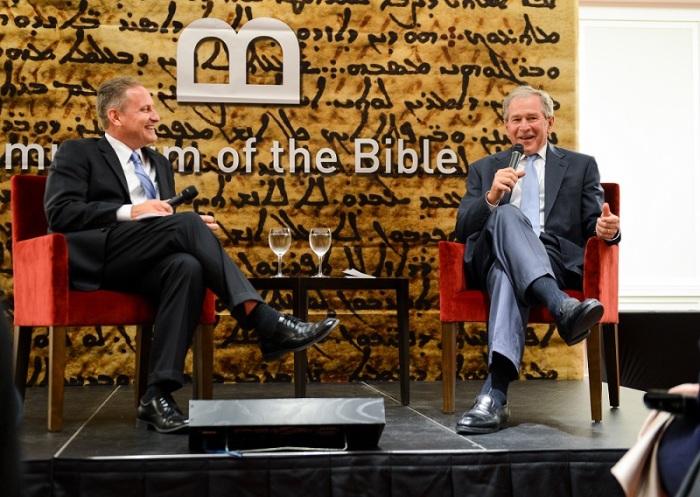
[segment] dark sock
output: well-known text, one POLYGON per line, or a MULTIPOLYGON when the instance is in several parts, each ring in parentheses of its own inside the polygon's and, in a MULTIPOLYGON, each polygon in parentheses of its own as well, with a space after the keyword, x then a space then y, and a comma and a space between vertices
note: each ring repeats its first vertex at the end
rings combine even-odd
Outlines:
POLYGON ((544 304, 555 319, 558 319, 560 311, 561 303, 569 297, 558 287, 555 279, 551 276, 545 275, 535 280, 528 289, 528 295, 539 303, 544 304))
POLYGON ((141 399, 144 404, 148 403, 154 398, 158 395, 163 394, 169 394, 182 387, 180 384, 174 381, 169 380, 165 380, 154 384, 148 385, 146 391, 141 399))
POLYGON ((147 404, 154 398, 162 392, 159 386, 156 384, 154 385, 149 385, 141 399, 142 404, 147 404))
POLYGON ((281 315, 280 312, 264 303, 259 303, 251 312, 248 316, 248 321, 256 331, 260 338, 265 338, 271 336, 274 332, 277 324, 281 315))
POLYGON ((502 390, 495 388, 492 383, 491 375, 489 375, 481 391, 481 395, 489 395, 494 399, 495 407, 499 408, 507 403, 507 387, 505 392, 502 390))
POLYGON ((501 407, 507 403, 507 396, 509 383, 517 377, 517 373, 510 361, 500 354, 494 353, 492 359, 489 375, 486 380, 482 388, 481 393, 490 395, 494 400, 497 408, 501 407))

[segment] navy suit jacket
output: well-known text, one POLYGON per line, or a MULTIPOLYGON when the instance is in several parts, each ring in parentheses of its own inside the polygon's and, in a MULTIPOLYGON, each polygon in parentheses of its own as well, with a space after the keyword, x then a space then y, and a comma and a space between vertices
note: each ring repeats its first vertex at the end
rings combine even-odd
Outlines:
MULTIPOLYGON (((547 246, 558 246, 561 261, 568 270, 581 275, 582 271, 585 246, 588 238, 595 235, 596 222, 601 213, 604 196, 597 164, 593 157, 549 144, 547 150, 545 176, 544 232, 541 236, 541 240, 547 239, 547 246)), ((466 195, 462 198, 456 221, 456 239, 466 244, 465 263, 470 263, 474 250, 474 245, 491 212, 485 198, 497 170, 508 167, 511 153, 510 149, 480 159, 469 166, 466 195)), ((512 194, 508 193, 501 199, 500 206, 509 203, 512 194)))
MULTIPOLYGON (((102 137, 67 141, 61 144, 50 166, 45 195, 45 209, 50 231, 64 233, 68 242, 70 277, 74 289, 89 291, 99 288, 104 264, 105 247, 109 230, 117 224, 116 212, 122 205, 131 203, 126 179, 122 167, 114 150, 106 139, 102 137)), ((171 198, 175 193, 174 171, 170 163, 163 155, 145 146, 142 151, 156 171, 156 178, 161 198, 171 198)))

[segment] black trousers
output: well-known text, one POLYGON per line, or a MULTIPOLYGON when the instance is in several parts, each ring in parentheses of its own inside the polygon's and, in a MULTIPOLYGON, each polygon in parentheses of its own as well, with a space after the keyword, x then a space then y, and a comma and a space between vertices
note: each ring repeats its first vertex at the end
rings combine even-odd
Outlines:
POLYGON ((225 251, 217 237, 194 211, 173 215, 117 224, 109 233, 106 249, 104 272, 101 288, 135 293, 148 297, 157 307, 151 356, 149 360, 149 385, 167 380, 182 385, 185 358, 200 317, 206 289, 210 288, 227 306, 233 315, 244 327, 249 328, 242 305, 245 301, 254 300, 262 302, 261 297, 225 251))

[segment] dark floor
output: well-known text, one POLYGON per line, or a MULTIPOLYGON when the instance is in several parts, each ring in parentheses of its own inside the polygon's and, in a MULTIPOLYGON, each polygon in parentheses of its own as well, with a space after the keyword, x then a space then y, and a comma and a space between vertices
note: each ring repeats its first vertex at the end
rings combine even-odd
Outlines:
MULTIPOLYGON (((590 451, 603 450, 624 451, 632 445, 641 426, 648 413, 642 402, 643 392, 624 388, 621 392, 621 408, 613 410, 607 408, 607 391, 604 386, 604 410, 602 423, 593 423, 590 419, 588 381, 539 380, 515 382, 510 389, 511 420, 509 428, 494 434, 466 437, 455 434, 454 427, 460 413, 469 408, 482 382, 458 382, 457 387, 457 413, 450 415, 441 413, 441 382, 412 382, 411 387, 411 404, 403 407, 399 400, 399 387, 398 383, 310 384, 307 390, 307 397, 384 397, 386 421, 379 443, 379 450, 388 453, 411 452, 530 451, 590 451)), ((49 433, 46 429, 47 390, 43 387, 28 388, 25 403, 24 425, 21 437, 24 460, 29 461, 66 458, 77 459, 188 455, 188 436, 164 435, 135 428, 134 387, 88 387, 66 387, 63 432, 49 433)), ((215 385, 214 394, 215 399, 288 398, 293 397, 293 386, 289 384, 236 384, 232 385, 215 385)), ((183 409, 187 411, 190 389, 185 387, 174 396, 183 409)))

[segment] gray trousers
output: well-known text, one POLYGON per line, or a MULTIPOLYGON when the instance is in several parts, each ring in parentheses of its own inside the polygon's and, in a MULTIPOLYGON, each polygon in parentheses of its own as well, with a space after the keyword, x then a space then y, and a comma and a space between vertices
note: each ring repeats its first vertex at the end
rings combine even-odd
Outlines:
POLYGON ((556 279, 560 288, 564 288, 571 280, 571 275, 567 274, 557 254, 557 247, 549 243, 545 233, 539 238, 533 231, 529 221, 516 206, 507 204, 498 207, 493 211, 475 243, 473 254, 466 267, 468 281, 486 289, 490 297, 490 307, 488 327, 489 366, 495 351, 505 357, 513 364, 516 374, 519 369, 524 349, 525 333, 531 307, 541 303, 530 300, 527 290, 536 279, 548 275, 556 279))

